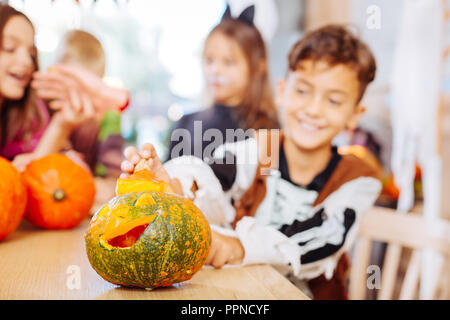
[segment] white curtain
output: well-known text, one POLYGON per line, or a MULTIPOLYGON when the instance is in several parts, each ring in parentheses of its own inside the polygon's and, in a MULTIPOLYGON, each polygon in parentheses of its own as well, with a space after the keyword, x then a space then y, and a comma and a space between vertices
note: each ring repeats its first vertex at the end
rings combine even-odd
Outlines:
MULTIPOLYGON (((401 191, 398 206, 399 211, 406 212, 412 207, 414 199, 413 183, 415 171, 415 162, 419 163, 422 169, 422 173, 424 197, 424 216, 430 219, 438 218, 440 214, 441 192, 441 158, 437 151, 437 111, 441 89, 443 62, 442 56, 444 48, 443 38, 444 26, 442 0, 404 0, 402 16, 400 22, 397 46, 394 57, 391 92, 392 98, 392 112, 393 142, 392 165, 396 183, 401 191)), ((425 252, 422 267, 421 298, 429 298, 434 283, 433 274, 439 263, 439 258, 431 252, 425 252)))

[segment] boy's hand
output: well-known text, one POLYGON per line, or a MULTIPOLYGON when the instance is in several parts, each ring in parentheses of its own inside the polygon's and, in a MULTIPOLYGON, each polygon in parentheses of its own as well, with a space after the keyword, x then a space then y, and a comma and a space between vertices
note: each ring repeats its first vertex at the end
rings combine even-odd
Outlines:
POLYGON ((121 169, 123 172, 120 176, 120 178, 126 178, 131 174, 137 169, 137 165, 141 163, 142 159, 146 161, 146 169, 152 172, 158 180, 168 183, 176 193, 182 195, 182 188, 180 182, 176 179, 171 179, 161 162, 159 158, 153 145, 148 143, 143 145, 139 153, 136 148, 132 146, 127 147, 124 151, 124 155, 127 160, 122 161, 121 165, 121 169))
POLYGON ((143 145, 139 153, 136 148, 132 146, 127 147, 124 151, 124 155, 126 159, 121 164, 121 168, 124 173, 121 174, 121 178, 124 178, 133 173, 137 169, 136 165, 145 159, 149 170, 160 180, 167 182, 169 177, 160 160, 153 145, 148 143, 143 145))
POLYGON ((220 268, 226 264, 241 264, 245 254, 245 251, 239 239, 232 237, 226 236, 216 232, 212 231, 212 240, 210 252, 206 261, 205 264, 210 265, 216 268, 220 268))

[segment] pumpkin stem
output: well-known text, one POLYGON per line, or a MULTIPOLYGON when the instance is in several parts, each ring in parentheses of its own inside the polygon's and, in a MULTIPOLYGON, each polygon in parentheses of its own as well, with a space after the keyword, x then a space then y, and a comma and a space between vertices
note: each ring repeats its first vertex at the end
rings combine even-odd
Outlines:
POLYGON ((66 197, 66 196, 65 192, 61 189, 56 189, 53 194, 53 197, 55 201, 61 201, 65 199, 66 197))
POLYGON ((143 171, 141 170, 146 170, 151 171, 151 169, 149 165, 148 164, 148 160, 144 159, 141 159, 136 165, 134 171, 134 172, 143 171))

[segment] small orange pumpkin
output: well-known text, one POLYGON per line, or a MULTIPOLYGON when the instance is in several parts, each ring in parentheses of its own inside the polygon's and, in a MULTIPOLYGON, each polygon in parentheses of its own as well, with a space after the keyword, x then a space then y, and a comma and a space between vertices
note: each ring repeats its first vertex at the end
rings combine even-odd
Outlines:
POLYGON ((370 150, 363 146, 359 145, 348 145, 346 146, 342 146, 338 148, 338 153, 341 155, 346 155, 350 154, 355 156, 362 160, 376 171, 377 176, 380 178, 383 176, 383 168, 381 164, 376 157, 370 150))
POLYGON ((77 226, 88 214, 93 204, 95 195, 95 185, 91 174, 66 156, 61 154, 52 154, 30 163, 23 174, 28 194, 28 202, 25 217, 35 226, 47 229, 68 229, 77 226))
POLYGON ((0 172, 1 176, 0 181, 0 240, 5 238, 17 228, 24 214, 27 200, 26 189, 24 185, 20 174, 12 164, 7 159, 0 157, 0 172))

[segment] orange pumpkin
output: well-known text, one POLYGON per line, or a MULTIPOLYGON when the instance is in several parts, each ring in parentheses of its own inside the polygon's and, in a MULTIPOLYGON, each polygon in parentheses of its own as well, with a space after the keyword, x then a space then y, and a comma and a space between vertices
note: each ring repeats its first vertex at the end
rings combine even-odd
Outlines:
MULTIPOLYGON (((395 183, 394 175, 391 172, 383 181, 383 193, 387 194, 387 195, 396 200, 398 200, 400 194, 400 190, 395 183)), ((422 174, 421 167, 416 164, 415 169, 414 188, 416 196, 420 198, 422 195, 422 187, 421 180, 422 174)))
POLYGON ((0 157, 0 176, 1 174, 0 183, 0 240, 5 238, 17 228, 24 214, 27 200, 26 190, 20 174, 15 168, 7 159, 0 157))
POLYGON ((64 155, 60 154, 52 154, 30 163, 23 174, 27 189, 28 195, 28 202, 26 212, 26 218, 35 226, 47 229, 66 229, 75 227, 87 216, 93 204, 95 195, 95 188, 94 181, 90 173, 64 155))
POLYGON ((381 178, 383 175, 383 168, 382 166, 374 154, 370 150, 363 146, 359 145, 349 145, 345 146, 338 147, 338 153, 341 155, 346 155, 350 154, 355 156, 363 160, 367 164, 375 170, 378 177, 381 178))

